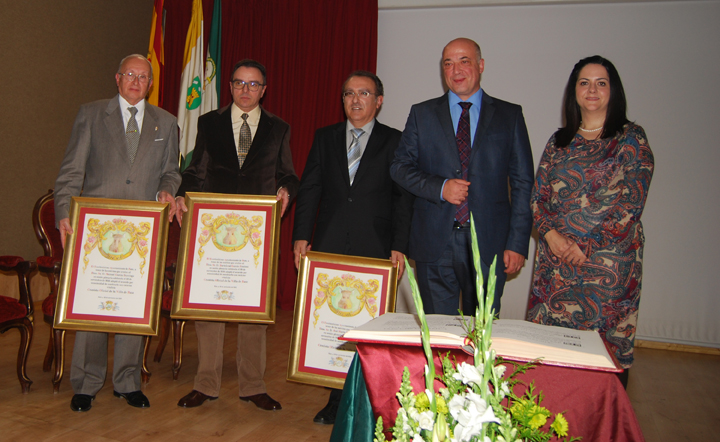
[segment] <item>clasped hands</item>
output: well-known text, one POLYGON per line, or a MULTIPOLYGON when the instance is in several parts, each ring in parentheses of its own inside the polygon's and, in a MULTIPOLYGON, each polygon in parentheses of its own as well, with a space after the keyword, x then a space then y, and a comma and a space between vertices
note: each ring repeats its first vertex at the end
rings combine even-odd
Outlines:
POLYGON ((553 229, 545 233, 545 239, 552 253, 566 263, 580 267, 587 259, 587 258, 576 242, 553 229))

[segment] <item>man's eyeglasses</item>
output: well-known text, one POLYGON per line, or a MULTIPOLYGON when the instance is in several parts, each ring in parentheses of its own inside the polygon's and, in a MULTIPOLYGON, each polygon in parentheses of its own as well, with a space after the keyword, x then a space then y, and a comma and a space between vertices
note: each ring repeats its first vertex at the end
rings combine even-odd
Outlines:
POLYGON ((141 83, 146 83, 149 81, 149 77, 143 74, 138 74, 140 75, 130 72, 128 73, 117 73, 120 74, 118 75, 125 76, 128 81, 132 83, 133 81, 137 80, 141 83))
POLYGON ((242 90, 247 86, 250 91, 255 92, 259 90, 264 84, 254 81, 246 82, 242 80, 232 80, 232 87, 235 89, 242 90))
POLYGON ((357 92, 351 91, 346 91, 342 93, 343 100, 344 99, 348 99, 352 100, 353 99, 357 96, 359 98, 370 98, 368 97, 376 95, 368 91, 360 91, 356 93, 357 92))

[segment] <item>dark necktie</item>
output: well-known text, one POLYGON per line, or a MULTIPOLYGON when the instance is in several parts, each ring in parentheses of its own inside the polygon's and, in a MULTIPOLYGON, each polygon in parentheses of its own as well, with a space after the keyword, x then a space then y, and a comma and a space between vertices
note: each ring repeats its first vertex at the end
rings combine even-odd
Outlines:
POLYGON ((360 136, 365 132, 361 129, 354 128, 351 131, 353 138, 350 145, 348 149, 348 169, 349 173, 350 183, 352 185, 355 176, 357 172, 360 160, 362 156, 361 147, 359 140, 360 136))
MULTIPOLYGON (((459 104, 462 108, 462 112, 458 124, 456 135, 456 142, 461 162, 462 179, 467 181, 469 161, 471 153, 471 143, 470 128, 469 109, 472 103, 468 102, 460 102, 459 104)), ((467 198, 457 207, 456 218, 457 222, 464 225, 469 219, 469 213, 468 200, 467 198)))
POLYGON ((132 165, 137 153, 139 142, 140 136, 138 124, 135 116, 138 111, 137 107, 129 107, 128 109, 132 115, 128 121, 126 129, 126 135, 128 152, 129 160, 132 165))
POLYGON ((244 112, 241 116, 243 123, 240 129, 237 149, 238 151, 238 160, 240 168, 241 168, 245 160, 250 147, 252 142, 252 138, 250 128, 247 122, 248 114, 244 112))

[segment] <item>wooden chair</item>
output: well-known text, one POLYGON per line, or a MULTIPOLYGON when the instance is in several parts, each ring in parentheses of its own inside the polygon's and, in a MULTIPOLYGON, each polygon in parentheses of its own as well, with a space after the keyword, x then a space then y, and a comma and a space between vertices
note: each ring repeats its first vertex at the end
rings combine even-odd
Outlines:
POLYGON ((28 393, 32 382, 27 376, 26 371, 27 359, 33 335, 33 320, 34 308, 29 283, 29 274, 36 269, 36 262, 28 261, 18 256, 0 256, 0 271, 17 273, 19 288, 19 298, 0 296, 0 333, 4 333, 10 329, 15 328, 19 330, 21 337, 17 360, 17 374, 23 394, 28 393))
POLYGON ((166 258, 166 269, 160 319, 160 331, 159 342, 154 357, 154 362, 160 362, 163 352, 168 340, 171 322, 173 331, 173 380, 178 379, 182 363, 182 352, 184 328, 187 321, 171 319, 170 316, 173 294, 175 276, 181 229, 178 223, 174 222, 170 226, 168 236, 168 246, 166 258))
MULTIPOLYGON (((43 371, 48 372, 55 361, 55 368, 53 376, 53 388, 55 393, 59 392, 59 388, 64 374, 65 330, 53 328, 59 282, 62 267, 63 251, 59 231, 55 226, 54 192, 51 188, 48 193, 39 198, 34 207, 32 218, 33 225, 36 237, 43 248, 44 255, 36 259, 39 271, 47 274, 50 282, 50 295, 42 302, 43 320, 51 326, 51 331, 47 351, 43 363, 43 371)), ((142 378, 145 383, 151 374, 147 368, 145 357, 142 366, 142 378)), ((146 354, 149 344, 149 338, 145 337, 146 354)))
POLYGON ((43 248, 44 254, 36 259, 39 271, 47 274, 50 284, 50 293, 42 304, 43 319, 51 328, 47 350, 43 363, 43 371, 48 372, 55 360, 55 368, 52 382, 55 393, 59 392, 59 388, 64 372, 64 346, 65 330, 53 328, 57 293, 62 263, 63 251, 59 232, 55 226, 54 195, 53 189, 49 189, 47 194, 43 195, 36 203, 33 211, 32 220, 36 237, 43 248))

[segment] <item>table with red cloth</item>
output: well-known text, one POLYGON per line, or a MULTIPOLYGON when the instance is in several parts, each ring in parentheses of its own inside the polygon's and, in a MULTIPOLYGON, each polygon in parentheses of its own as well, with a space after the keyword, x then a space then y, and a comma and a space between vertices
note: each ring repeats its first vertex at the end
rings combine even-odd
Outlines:
MULTIPOLYGON (((618 378, 613 373, 544 365, 538 365, 517 377, 526 384, 535 381, 536 393, 542 391, 544 397, 542 405, 554 413, 563 412, 569 424, 571 436, 581 436, 583 442, 600 441, 645 441, 629 399, 618 378)), ((356 442, 365 441, 372 442, 375 423, 378 416, 382 416, 385 429, 393 426, 399 405, 396 395, 400 387, 403 369, 407 366, 410 372, 413 390, 416 394, 425 389, 424 370, 426 360, 421 347, 412 346, 366 343, 358 343, 356 356, 348 373, 338 414, 330 442, 351 441, 356 442)), ((472 356, 460 350, 434 349, 436 373, 443 373, 438 352, 448 352, 460 362, 472 363, 472 356)), ((521 386, 516 386, 515 394, 525 393, 521 386)), ((444 385, 435 380, 435 391, 444 385)))

